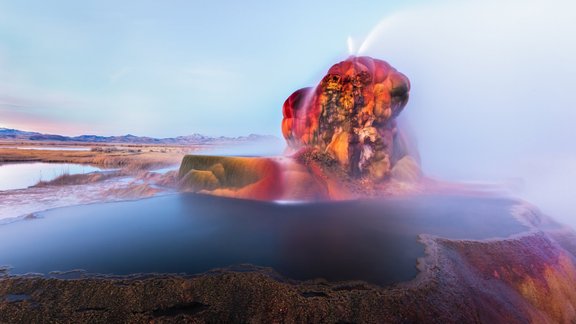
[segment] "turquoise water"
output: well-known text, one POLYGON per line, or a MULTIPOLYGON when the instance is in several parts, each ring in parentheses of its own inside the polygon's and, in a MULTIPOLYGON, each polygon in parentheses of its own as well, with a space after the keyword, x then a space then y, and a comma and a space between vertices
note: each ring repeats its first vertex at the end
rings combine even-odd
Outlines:
POLYGON ((40 218, 0 226, 0 265, 12 265, 11 273, 63 271, 81 269, 94 273, 114 274, 149 273, 180 273, 195 274, 215 268, 247 263, 272 268, 285 276, 296 279, 324 278, 333 281, 358 279, 381 285, 410 280, 417 274, 416 259, 424 255, 424 246, 416 239, 422 232, 450 238, 464 238, 477 239, 507 236, 526 229, 508 214, 513 201, 502 199, 454 197, 420 197, 379 201, 357 201, 332 203, 282 204, 231 199, 192 194, 176 194, 136 201, 87 205, 57 209, 41 213, 40 218))

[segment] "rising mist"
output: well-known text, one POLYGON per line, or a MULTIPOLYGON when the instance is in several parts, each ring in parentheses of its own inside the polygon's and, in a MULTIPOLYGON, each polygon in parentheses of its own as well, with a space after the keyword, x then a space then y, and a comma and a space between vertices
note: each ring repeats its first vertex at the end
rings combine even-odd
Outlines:
POLYGON ((477 1, 462 3, 449 2, 439 6, 421 6, 386 16, 367 36, 356 54, 385 58, 410 78, 412 85, 411 99, 401 119, 405 127, 411 128, 418 139, 424 172, 431 176, 449 180, 490 182, 503 185, 512 192, 538 205, 542 210, 563 222, 576 226, 576 204, 572 201, 576 188, 576 113, 572 88, 576 83, 576 42, 573 36, 576 31, 575 5, 568 1, 557 0, 553 1, 477 1))

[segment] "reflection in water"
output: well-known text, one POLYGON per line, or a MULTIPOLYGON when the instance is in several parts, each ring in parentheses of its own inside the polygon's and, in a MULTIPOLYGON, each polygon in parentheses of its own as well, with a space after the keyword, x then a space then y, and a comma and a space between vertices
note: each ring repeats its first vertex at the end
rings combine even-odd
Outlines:
POLYGON ((514 201, 491 198, 437 197, 419 197, 377 201, 358 201, 331 203, 281 204, 250 201, 189 194, 178 194, 137 201, 80 206, 53 210, 43 213, 43 218, 0 226, 0 264, 13 266, 12 273, 40 272, 45 273, 56 270, 84 269, 94 273, 124 274, 148 272, 175 273, 199 273, 213 268, 245 263, 271 267, 283 275, 296 279, 361 280, 383 285, 409 280, 417 274, 416 259, 424 254, 423 245, 417 241, 418 234, 427 233, 452 238, 465 238, 478 239, 510 235, 524 229, 508 212, 514 201))
POLYGON ((36 163, 12 163, 0 165, 0 190, 6 190, 23 189, 36 184, 40 181, 49 181, 65 174, 77 174, 88 173, 101 170, 98 168, 86 165, 63 163, 48 163, 38 162, 36 163))

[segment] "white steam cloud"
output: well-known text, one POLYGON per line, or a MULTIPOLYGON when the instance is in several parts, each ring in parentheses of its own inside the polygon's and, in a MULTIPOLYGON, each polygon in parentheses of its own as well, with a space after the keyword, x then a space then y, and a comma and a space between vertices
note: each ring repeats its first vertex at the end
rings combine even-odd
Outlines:
POLYGON ((441 5, 416 7, 384 18, 359 47, 359 55, 369 55, 387 60, 412 81, 411 99, 401 118, 408 122, 418 138, 424 169, 429 175, 450 180, 495 181, 515 184, 519 195, 533 202, 560 221, 576 226, 576 91, 576 15, 576 2, 566 0, 526 1, 525 0, 446 2, 441 5))

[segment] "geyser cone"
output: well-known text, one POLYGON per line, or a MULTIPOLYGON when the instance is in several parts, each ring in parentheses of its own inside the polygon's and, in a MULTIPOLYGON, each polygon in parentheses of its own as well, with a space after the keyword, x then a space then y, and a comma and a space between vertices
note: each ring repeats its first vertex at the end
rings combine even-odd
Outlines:
POLYGON ((387 177, 396 161, 405 156, 401 145, 395 145, 398 130, 395 119, 403 109, 408 101, 410 86, 408 78, 384 61, 367 57, 351 57, 332 66, 316 88, 306 88, 295 91, 285 102, 283 108, 284 119, 282 125, 283 134, 289 146, 295 150, 311 148, 327 154, 336 160, 351 177, 378 181, 387 177))

